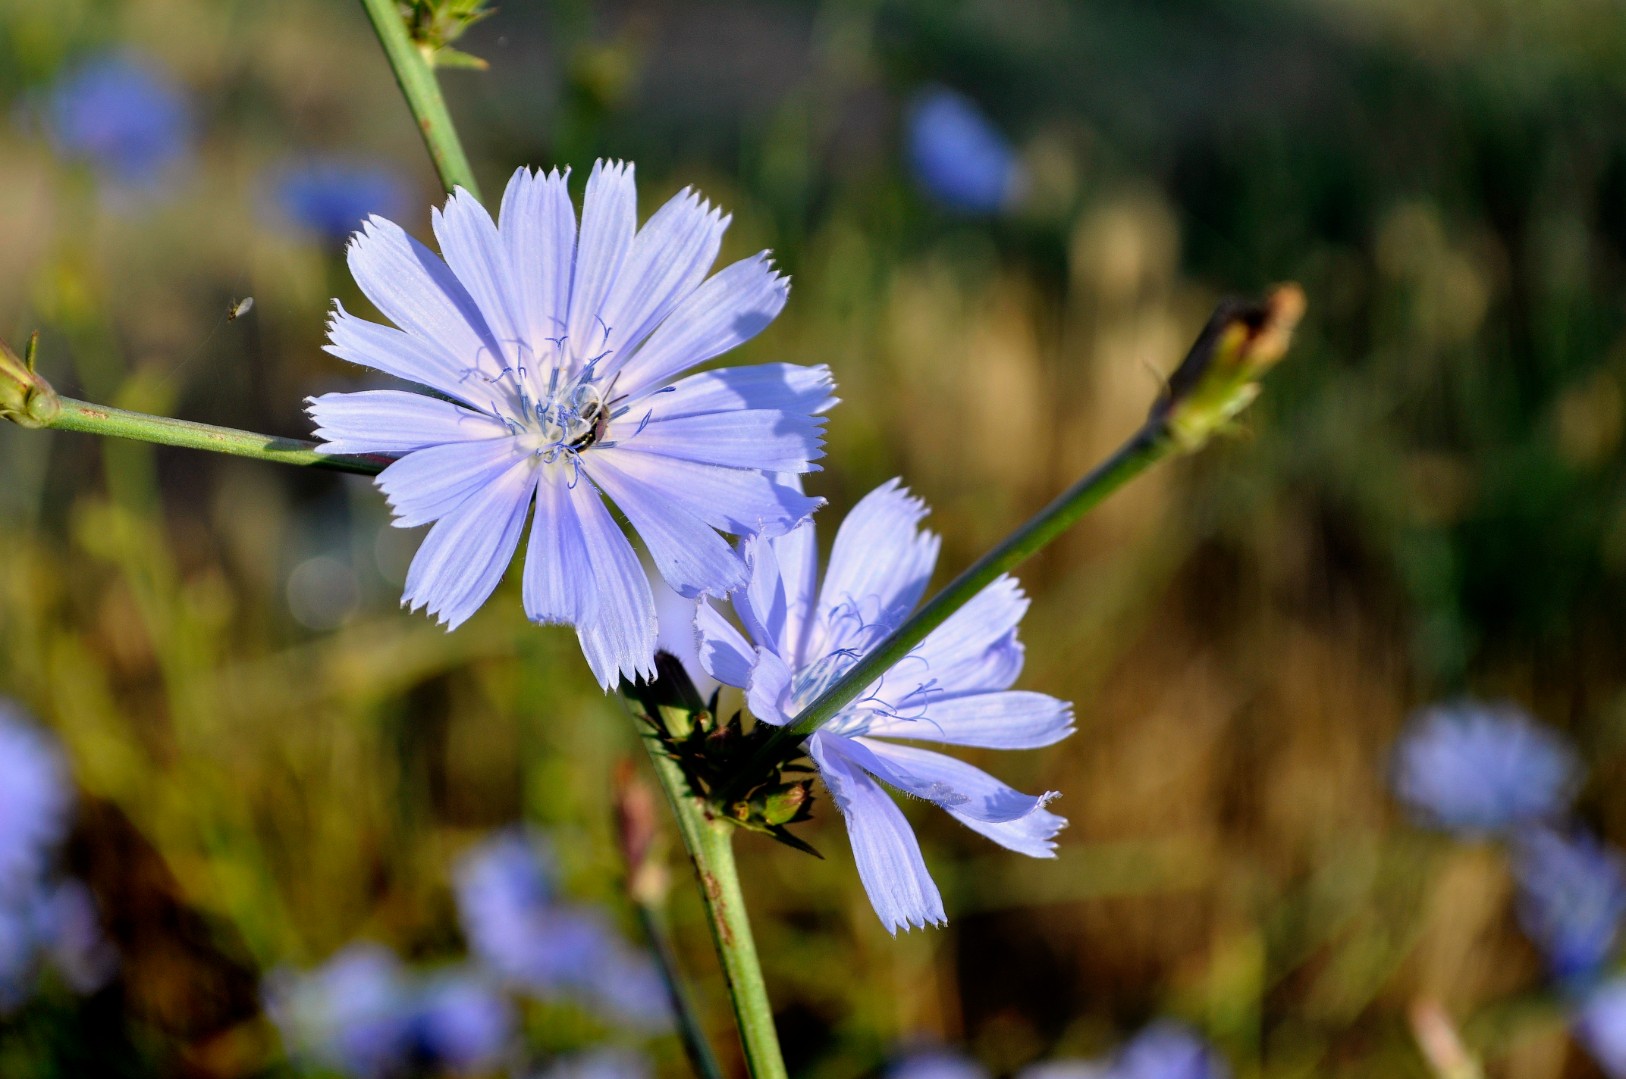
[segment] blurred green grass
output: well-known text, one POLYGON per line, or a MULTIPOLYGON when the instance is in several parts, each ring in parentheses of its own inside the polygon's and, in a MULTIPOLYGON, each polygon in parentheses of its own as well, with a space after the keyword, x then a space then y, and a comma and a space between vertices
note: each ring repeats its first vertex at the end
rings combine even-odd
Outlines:
MULTIPOLYGON (((1493 1074, 1534 1078, 1590 1074, 1549 1009, 1516 1006, 1539 980, 1495 858, 1416 835, 1391 808, 1383 784, 1386 749, 1408 707, 1456 691, 1515 697, 1580 741, 1593 770, 1584 805, 1608 835, 1626 836, 1626 809, 1607 795, 1625 775, 1626 488, 1622 482, 1626 362, 1626 26, 1611 3, 1277 1, 847 3, 511 5, 465 39, 492 71, 446 76, 451 101, 488 189, 515 166, 635 159, 647 210, 689 182, 736 214, 724 258, 772 246, 796 282, 787 313, 740 358, 831 363, 844 400, 829 425, 828 523, 878 481, 899 473, 933 506, 947 574, 976 555, 1131 430, 1218 295, 1295 278, 1311 296, 1310 321, 1238 441, 1140 482, 1028 568, 1027 686, 1076 700, 1081 730, 1064 746, 997 762, 1017 786, 1060 788, 1071 825, 1056 863, 1018 862, 932 814, 914 814, 952 916, 948 930, 889 939, 868 910, 828 805, 809 836, 829 861, 742 839, 768 977, 798 1074, 866 1075, 910 1037, 958 1041, 1001 1070, 1052 1054, 1098 1052, 1147 1016, 1172 1009, 1211 1031, 1242 1077, 1423 1075, 1403 1019, 1414 998, 1438 998, 1492 1054, 1493 1074), (1032 200, 997 223, 944 217, 912 191, 897 156, 899 102, 927 78, 972 93, 1014 137, 1035 180, 1032 200)), ((279 962, 312 963, 362 934, 428 959, 458 950, 446 870, 472 838, 522 816, 549 827, 579 893, 615 902, 608 774, 636 745, 617 704, 593 691, 568 633, 525 625, 513 583, 455 635, 395 609, 401 551, 377 540, 387 514, 365 482, 8 429, 0 430, 0 690, 24 700, 67 741, 87 804, 74 848, 125 948, 124 1003, 153 1070, 241 1076, 273 1067, 274 1041, 254 1017, 253 977, 279 962), (334 629, 302 627, 289 608, 289 574, 318 554, 354 571, 357 607, 334 629)), ((403 223, 423 237, 435 182, 360 12, 343 2, 5 0, 0 10, 0 95, 12 109, 84 51, 122 42, 156 55, 190 87, 200 112, 200 165, 183 190, 133 208, 111 205, 19 121, 0 129, 0 335, 42 330, 41 367, 63 388, 115 403, 285 434, 303 433, 302 397, 354 377, 319 351, 329 296, 366 311, 335 250, 283 232, 264 215, 258 177, 285 154, 337 148, 383 156, 415 186, 424 210, 403 223), (229 297, 254 295, 252 317, 220 327, 229 297)), ((681 946, 719 1038, 727 1017, 695 904, 680 888, 673 907, 681 946)))

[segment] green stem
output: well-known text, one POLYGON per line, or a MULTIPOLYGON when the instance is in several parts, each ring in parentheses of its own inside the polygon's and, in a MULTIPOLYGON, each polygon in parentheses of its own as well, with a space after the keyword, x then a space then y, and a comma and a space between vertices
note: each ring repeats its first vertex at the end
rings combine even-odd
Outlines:
POLYGON ((370 475, 379 473, 393 461, 389 457, 319 454, 315 443, 129 411, 60 397, 60 411, 39 426, 51 429, 79 432, 219 453, 303 467, 313 467, 370 475))
POLYGON ((433 69, 410 35, 396 0, 361 0, 419 128, 445 189, 449 192, 460 186, 479 199, 479 189, 447 109, 433 69))
POLYGON ((797 753, 799 744, 842 710, 979 592, 1056 539, 1084 515, 1132 479, 1179 448, 1162 418, 1155 416, 1113 454, 953 580, 797 715, 792 723, 774 731, 739 774, 744 781, 762 774, 797 753))
POLYGON ((663 753, 657 741, 646 735, 643 739, 657 777, 676 818, 684 844, 690 856, 742 1040, 748 1070, 753 1079, 786 1079, 786 1072, 731 847, 735 826, 712 816, 701 799, 694 796, 679 764, 663 753))
POLYGON ((633 905, 645 937, 656 959, 678 1026, 679 1035, 692 1068, 701 1079, 722 1079, 722 1072, 711 1050, 698 1016, 680 977, 676 958, 661 924, 660 912, 653 904, 635 899, 633 905))

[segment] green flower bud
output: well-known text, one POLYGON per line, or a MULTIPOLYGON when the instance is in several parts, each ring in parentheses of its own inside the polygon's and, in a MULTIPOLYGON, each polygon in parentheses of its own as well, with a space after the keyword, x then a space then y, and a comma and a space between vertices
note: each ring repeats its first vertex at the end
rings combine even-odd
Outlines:
POLYGON ((19 358, 4 342, 0 342, 0 417, 29 428, 47 428, 61 411, 60 401, 54 390, 35 370, 35 356, 38 337, 37 331, 30 339, 24 358, 19 358))

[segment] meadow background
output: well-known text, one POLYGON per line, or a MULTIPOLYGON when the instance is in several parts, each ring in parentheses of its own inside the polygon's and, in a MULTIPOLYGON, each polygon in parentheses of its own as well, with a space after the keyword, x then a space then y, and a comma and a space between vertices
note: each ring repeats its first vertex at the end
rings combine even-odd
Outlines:
MULTIPOLYGON (((1626 837, 1626 520, 1626 21, 1608 0, 1096 0, 511 3, 459 43, 491 69, 442 75, 450 104, 488 195, 518 166, 636 160, 643 214, 690 182, 734 213, 724 260, 771 246, 795 282, 787 312, 737 358, 831 364, 843 399, 828 427, 825 530, 873 485, 899 474, 933 507, 945 580, 1131 432, 1218 297, 1296 279, 1311 301, 1299 341, 1234 439, 1140 481, 1020 573, 1033 597, 1024 687, 1075 700, 1080 730, 1060 747, 984 761, 1021 789, 1058 789, 1070 824, 1054 863, 1008 856, 940 814, 910 808, 952 918, 947 929, 889 937, 868 908, 828 801, 805 833, 825 862, 747 835, 738 850, 792 1074, 837 1079, 875 1074, 910 1044, 958 1045, 1001 1074, 1046 1057, 1102 1053, 1151 1017, 1175 1014, 1211 1037, 1241 1078, 1427 1075, 1405 1021, 1415 1000, 1438 1000, 1501 1077, 1593 1076, 1542 987, 1541 962, 1516 929, 1502 856, 1418 831, 1387 793, 1389 747, 1411 708, 1460 693, 1516 700, 1576 740, 1590 768, 1580 814, 1607 837, 1626 837), (1008 136, 1030 178, 1025 198, 999 215, 956 214, 922 195, 902 153, 907 102, 932 83, 969 94, 1008 136)), ((616 762, 640 753, 620 704, 594 688, 569 631, 527 626, 514 581, 454 635, 396 607, 414 536, 393 530, 368 481, 0 425, 0 687, 64 740, 81 795, 66 865, 93 889, 121 972, 93 997, 48 991, 0 1023, 4 1074, 293 1075, 260 1008, 260 977, 281 965, 311 966, 362 937, 426 963, 461 953, 449 867, 474 842, 522 818, 547 830, 573 896, 606 902, 628 929, 608 796, 616 762)), ((400 222, 424 240, 437 182, 359 5, 341 0, 0 0, 0 336, 15 346, 40 329, 40 368, 64 393, 148 411, 302 437, 304 396, 362 383, 321 348, 330 298, 366 313, 335 240, 292 226, 267 193, 275 169, 323 153, 380 164, 408 193, 400 222), (152 191, 125 193, 54 153, 37 120, 43 93, 83 56, 134 49, 177 79, 192 106, 193 159, 152 191)), ((680 865, 670 913, 718 1044, 730 1025, 701 915, 680 865)), ((538 1044, 566 1048, 596 1036, 586 1019, 550 1013, 529 1017, 538 1044)), ((652 1048, 674 1076, 682 1058, 668 1038, 652 1048)))

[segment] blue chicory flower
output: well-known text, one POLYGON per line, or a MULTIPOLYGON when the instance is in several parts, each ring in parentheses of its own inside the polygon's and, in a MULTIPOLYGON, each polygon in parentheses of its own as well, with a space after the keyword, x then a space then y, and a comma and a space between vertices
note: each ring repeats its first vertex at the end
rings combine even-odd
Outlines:
MULTIPOLYGON (((876 912, 889 930, 946 921, 941 901, 909 824, 880 783, 933 802, 971 828, 1015 852, 1053 858, 1053 838, 1066 822, 1043 807, 1055 795, 1027 796, 952 757, 901 743, 894 739, 1009 749, 1052 745, 1073 731, 1070 704, 1039 693, 1009 690, 1024 663, 1016 628, 1029 604, 1014 580, 1005 576, 983 590, 805 744, 845 820, 859 873, 876 912)), ((918 527, 926 507, 893 480, 863 498, 839 528, 821 591, 818 587, 815 536, 811 521, 779 537, 749 539, 743 546, 752 573, 732 601, 749 641, 706 602, 697 607, 702 662, 721 683, 744 688, 750 710, 760 721, 783 726, 900 623, 921 599, 938 555, 938 538, 918 527)))
POLYGON ((1571 746, 1557 733, 1535 722, 1528 714, 1513 706, 1462 702, 1431 707, 1416 714, 1396 747, 1393 783, 1398 796, 1421 823, 1461 835, 1504 835, 1519 827, 1561 818, 1571 806, 1579 774, 1579 762, 1571 746))
POLYGON ((933 199, 946 207, 967 213, 992 214, 1006 208, 1019 193, 1025 182, 1023 171, 1008 142, 970 98, 939 85, 920 92, 907 109, 907 157, 917 184, 933 199))
POLYGON ((916 1050, 909 1053, 892 1065, 886 1073, 886 1079, 990 1079, 990 1073, 979 1064, 959 1052, 943 1048, 916 1050))
POLYGON ((191 136, 190 111, 186 100, 171 78, 149 61, 133 54, 117 53, 91 57, 62 75, 48 93, 43 118, 52 143, 61 157, 88 162, 107 180, 127 190, 153 190, 189 152, 191 136))
POLYGON ((508 1000, 483 977, 473 971, 461 970, 433 974, 418 990, 412 1003, 409 1023, 414 1056, 420 1064, 447 1069, 457 1073, 484 1073, 496 1065, 510 1048, 514 1031, 514 1016, 508 1000))
POLYGON ((493 971, 519 989, 543 999, 569 998, 623 1025, 642 1030, 664 1030, 670 1022, 668 998, 657 967, 649 956, 627 944, 599 910, 557 899, 549 867, 538 840, 520 831, 509 831, 489 841, 467 854, 456 871, 456 893, 461 920, 473 954, 493 971))
POLYGON ((1593 988, 1581 1001, 1573 1020, 1573 1029, 1577 1039, 1611 1079, 1626 1079, 1626 977, 1617 976, 1593 988))
POLYGON ((401 1071, 410 1058, 414 1044, 411 986, 397 956, 382 946, 358 943, 343 950, 318 969, 309 972, 277 971, 265 983, 266 1009, 292 1053, 356 1079, 375 1079, 401 1071))
POLYGON ((73 798, 66 764, 54 739, 30 722, 16 706, 0 698, 0 893, 29 894, 66 833, 73 798))
POLYGON ((1599 973, 1614 952, 1626 912, 1626 858, 1587 833, 1567 835, 1544 829, 1521 834, 1513 849, 1513 872, 1518 885, 1517 913, 1524 932, 1543 954, 1556 979, 1568 985, 1585 984, 1599 973))
POLYGON ((284 216, 303 228, 329 240, 343 240, 359 228, 368 216, 375 214, 388 218, 403 214, 407 203, 407 189, 399 177, 387 168, 336 158, 317 158, 284 167, 275 175, 272 186, 275 199, 284 216))
POLYGON ((783 477, 811 470, 822 451, 822 411, 833 402, 828 368, 770 365, 680 374, 755 337, 780 312, 789 290, 764 251, 707 277, 730 219, 689 189, 675 196, 638 230, 632 165, 599 162, 588 179, 579 231, 564 174, 518 170, 506 188, 498 225, 469 193, 458 190, 432 218, 442 257, 437 257, 394 224, 374 216, 349 247, 349 264, 361 290, 399 329, 354 318, 338 306, 330 323, 330 353, 428 387, 430 394, 385 390, 325 394, 310 403, 324 452, 397 455, 378 479, 402 528, 434 523, 410 567, 403 602, 455 628, 482 606, 506 571, 533 503, 535 510, 523 580, 524 609, 535 622, 572 624, 600 685, 652 675, 656 633, 655 598, 632 546, 603 502, 612 500, 647 546, 662 577, 684 596, 728 593, 747 579, 742 558, 717 532, 783 534, 819 506, 783 477))
POLYGON ((1112 1079, 1228 1079, 1231 1073, 1227 1065, 1200 1036, 1183 1024, 1169 1020, 1161 1020, 1148 1026, 1121 1048, 1107 1074, 1112 1079))

